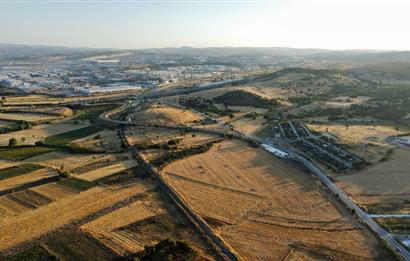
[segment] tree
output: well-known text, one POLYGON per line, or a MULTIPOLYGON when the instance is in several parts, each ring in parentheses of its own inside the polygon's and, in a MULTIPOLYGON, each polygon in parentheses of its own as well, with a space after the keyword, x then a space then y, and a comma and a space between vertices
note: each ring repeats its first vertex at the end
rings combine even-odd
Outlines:
POLYGON ((148 261, 167 261, 172 260, 189 261, 193 260, 198 256, 197 252, 186 243, 181 241, 177 241, 170 239, 164 239, 159 242, 153 246, 145 246, 143 251, 134 256, 133 260, 148 261))
POLYGON ((9 141, 8 145, 9 147, 13 147, 17 146, 17 140, 14 138, 10 138, 9 141))

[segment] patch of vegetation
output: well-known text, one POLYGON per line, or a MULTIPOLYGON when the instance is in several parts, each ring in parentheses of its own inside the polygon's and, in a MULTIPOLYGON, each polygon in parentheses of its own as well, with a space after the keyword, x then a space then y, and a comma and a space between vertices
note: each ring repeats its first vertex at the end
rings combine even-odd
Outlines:
POLYGON ((45 139, 45 143, 46 145, 50 145, 59 146, 66 145, 74 140, 82 138, 98 132, 103 130, 104 129, 99 127, 93 126, 90 126, 82 128, 66 132, 52 136, 50 136, 45 139))
POLYGON ((197 98, 189 98, 185 100, 185 101, 181 103, 185 106, 204 113, 212 113, 217 114, 221 116, 226 116, 231 115, 237 111, 225 108, 225 110, 221 110, 219 109, 214 105, 212 100, 205 99, 200 97, 195 97, 197 98))
POLYGON ((153 160, 151 163, 155 166, 159 167, 160 166, 162 167, 176 160, 190 156, 197 154, 203 153, 207 151, 212 147, 213 143, 208 143, 210 144, 206 144, 199 146, 183 150, 173 151, 169 151, 162 156, 153 160))
POLYGON ((31 247, 31 248, 13 256, 6 257, 4 260, 7 261, 34 261, 32 260, 39 261, 58 261, 60 260, 57 256, 53 254, 43 247, 38 245, 38 246, 31 247))
POLYGON ((73 108, 75 114, 71 119, 76 120, 74 121, 83 120, 87 120, 91 122, 95 121, 99 116, 101 114, 107 111, 114 109, 114 106, 97 106, 99 107, 89 108, 73 107, 72 110, 73 108))
POLYGON ((69 177, 71 178, 68 178, 57 181, 58 184, 78 191, 84 191, 89 189, 95 186, 96 184, 93 182, 91 182, 79 179, 73 177, 69 177))
POLYGON ((101 178, 96 181, 99 184, 109 185, 120 184, 130 183, 138 180, 139 177, 146 177, 147 175, 146 171, 145 171, 140 167, 138 166, 133 168, 116 173, 116 174, 101 178))
POLYGON ((33 125, 32 124, 32 123, 24 121, 20 121, 15 123, 14 123, 10 125, 1 127, 0 129, 0 133, 7 133, 15 131, 23 130, 27 129, 31 129, 33 125))
POLYGON ((0 170, 0 180, 8 179, 9 178, 26 174, 42 168, 44 167, 39 165, 28 163, 26 164, 24 164, 11 167, 3 169, 0 170))
POLYGON ((29 146, 19 146, 15 147, 1 147, 0 150, 0 157, 1 159, 10 160, 23 160, 46 153, 57 150, 58 148, 47 147, 29 146))
POLYGON ((132 256, 128 258, 128 260, 141 261, 168 261, 172 260, 179 261, 190 261, 195 259, 198 255, 197 251, 193 249, 190 245, 182 241, 176 241, 168 238, 160 241, 154 246, 145 246, 143 251, 132 256))
POLYGON ((272 99, 268 99, 255 94, 250 92, 239 90, 234 90, 236 91, 231 91, 214 98, 213 100, 217 103, 222 103, 228 106, 249 106, 257 108, 265 108, 270 109, 270 108, 279 106, 279 104, 276 100, 272 99))

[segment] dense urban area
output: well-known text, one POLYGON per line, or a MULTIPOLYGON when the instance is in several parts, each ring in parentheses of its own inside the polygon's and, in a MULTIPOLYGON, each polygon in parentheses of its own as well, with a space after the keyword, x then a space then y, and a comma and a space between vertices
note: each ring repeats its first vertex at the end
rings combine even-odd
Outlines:
POLYGON ((339 51, 281 48, 175 48, 132 50, 113 50, 7 45, 0 45, 0 259, 9 260, 348 260, 410 260, 410 52, 339 51))

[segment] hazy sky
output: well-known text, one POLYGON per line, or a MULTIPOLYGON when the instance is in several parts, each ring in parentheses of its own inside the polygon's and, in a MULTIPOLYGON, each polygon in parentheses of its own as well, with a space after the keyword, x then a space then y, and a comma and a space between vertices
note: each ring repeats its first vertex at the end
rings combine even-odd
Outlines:
POLYGON ((382 1, 372 0, 321 0, 255 0, 222 1, 212 0, 181 0, 177 1, 159 0, 95 0, 0 0, 0 43, 11 43, 95 47, 128 48, 171 47, 188 46, 198 47, 221 46, 281 46, 307 48, 354 49, 410 49, 410 0, 386 0, 382 1))

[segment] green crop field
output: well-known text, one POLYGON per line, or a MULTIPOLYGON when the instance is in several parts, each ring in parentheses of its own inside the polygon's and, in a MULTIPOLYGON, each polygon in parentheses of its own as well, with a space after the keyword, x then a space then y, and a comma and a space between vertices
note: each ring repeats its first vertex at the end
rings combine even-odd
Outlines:
POLYGON ((104 129, 94 126, 89 126, 83 128, 71 131, 66 132, 52 136, 46 138, 45 140, 45 144, 47 145, 51 145, 60 146, 65 145, 77 139, 79 139, 98 132, 104 129))
POLYGON ((32 146, 20 146, 16 147, 4 147, 0 148, 0 157, 1 159, 10 160, 23 160, 46 153, 57 150, 57 148, 44 147, 32 146))

